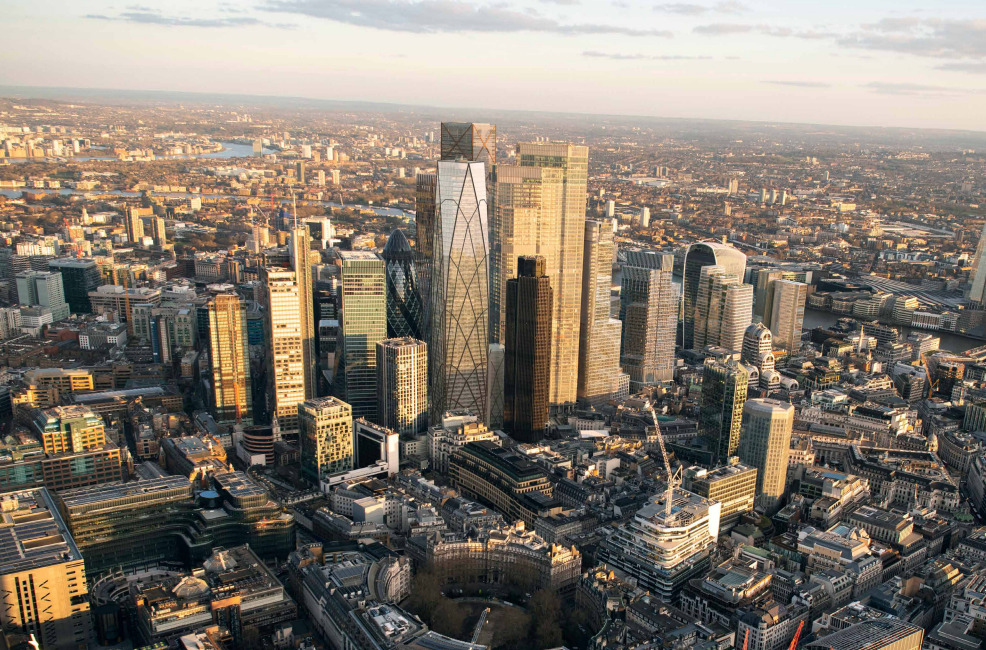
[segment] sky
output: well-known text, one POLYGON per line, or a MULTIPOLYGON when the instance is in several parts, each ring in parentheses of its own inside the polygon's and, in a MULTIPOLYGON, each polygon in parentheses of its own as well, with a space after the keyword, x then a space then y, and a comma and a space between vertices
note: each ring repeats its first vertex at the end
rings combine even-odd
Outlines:
POLYGON ((835 124, 986 130, 986 2, 982 0, 682 0, 156 0, 2 0, 4 42, 0 52, 0 85, 14 85, 236 93, 462 107, 835 124))

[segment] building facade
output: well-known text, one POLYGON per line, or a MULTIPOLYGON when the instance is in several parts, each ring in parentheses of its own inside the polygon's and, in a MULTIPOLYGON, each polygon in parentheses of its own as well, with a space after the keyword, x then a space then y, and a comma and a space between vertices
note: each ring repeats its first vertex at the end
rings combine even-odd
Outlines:
POLYGON ((613 231, 609 223, 587 219, 585 226, 580 324, 579 369, 577 392, 578 399, 593 406, 599 406, 607 402, 613 394, 617 392, 621 370, 619 363, 622 323, 611 316, 612 271, 615 254, 613 231))
POLYGON ((785 488, 789 453, 794 414, 794 407, 789 403, 771 399, 755 399, 747 401, 744 407, 742 421, 743 433, 739 454, 744 463, 756 467, 758 471, 757 482, 758 505, 770 512, 776 511, 785 488))
POLYGON ((354 417, 376 418, 377 414, 377 388, 376 343, 387 338, 387 296, 385 268, 383 259, 375 253, 367 251, 342 251, 340 255, 341 261, 340 293, 341 297, 341 330, 342 352, 339 376, 336 380, 341 384, 333 391, 352 406, 354 417))
POLYGON ((428 425, 427 394, 427 345, 422 341, 412 338, 393 338, 377 342, 376 346, 378 423, 401 434, 415 434, 426 431, 428 425))
POLYGON ((695 332, 697 299, 702 267, 716 265, 722 267, 726 273, 741 279, 745 277, 746 256, 736 249, 721 243, 709 242, 693 244, 689 247, 685 258, 683 275, 682 330, 682 349, 695 349, 695 332))
POLYGON ((353 414, 350 405, 334 397, 324 397, 306 401, 298 405, 300 431, 302 474, 311 481, 316 483, 325 474, 348 471, 354 469, 353 414))
POLYGON ((252 423, 252 387, 250 373, 250 360, 246 313, 246 304, 234 293, 216 295, 208 304, 210 347, 210 361, 212 369, 212 414, 217 423, 252 423))
POLYGON ((673 380, 674 366, 674 336, 677 320, 679 297, 678 289, 672 280, 673 256, 650 251, 627 251, 627 261, 622 270, 620 317, 622 329, 620 365, 629 376, 631 393, 644 386, 673 380))

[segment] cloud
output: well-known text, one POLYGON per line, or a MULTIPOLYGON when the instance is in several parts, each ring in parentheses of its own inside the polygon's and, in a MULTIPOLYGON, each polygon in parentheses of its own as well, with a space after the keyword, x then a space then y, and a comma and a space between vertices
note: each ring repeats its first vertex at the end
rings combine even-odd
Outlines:
POLYGON ((575 35, 615 34, 629 36, 673 37, 672 33, 666 30, 644 29, 602 24, 567 24, 539 14, 516 11, 502 4, 480 5, 460 0, 268 0, 260 8, 267 11, 294 14, 323 19, 346 24, 394 32, 432 33, 483 32, 501 33, 512 32, 536 32, 575 35))
POLYGON ((979 62, 964 62, 946 63, 935 67, 938 70, 960 72, 979 74, 986 74, 986 61, 981 61, 979 62))
POLYGON ((861 86, 879 94, 911 96, 930 96, 957 95, 979 93, 983 90, 975 89, 955 88, 933 85, 910 83, 871 82, 861 86))
POLYGON ((840 39, 841 45, 865 49, 889 51, 925 57, 951 59, 986 59, 986 20, 951 20, 908 17, 904 18, 886 18, 874 23, 862 25, 860 29, 840 39))
POLYGON ((700 55, 696 56, 688 55, 656 55, 616 53, 609 53, 589 50, 591 51, 583 51, 580 55, 590 58, 602 58, 616 60, 651 60, 670 61, 693 60, 712 60, 711 56, 700 55))
POLYGON ((706 5, 684 2, 678 2, 660 3, 654 6, 654 10, 656 11, 681 15, 702 15, 708 13, 719 13, 734 14, 748 11, 748 7, 742 3, 734 0, 726 0, 712 5, 706 5))
POLYGON ((116 15, 92 14, 85 15, 86 19, 154 25, 211 28, 220 28, 265 25, 281 28, 293 28, 293 25, 279 24, 270 25, 254 17, 244 16, 229 16, 214 18, 194 18, 163 15, 148 7, 140 6, 130 6, 124 11, 116 15))
POLYGON ((753 25, 726 23, 716 23, 712 24, 696 26, 693 30, 695 33, 707 35, 724 35, 731 34, 748 33, 757 29, 757 26, 753 25))
POLYGON ((559 5, 571 6, 574 5, 581 4, 581 0, 541 0, 541 2, 559 5))
POLYGON ((811 30, 801 31, 786 27, 779 27, 763 24, 718 23, 697 26, 693 29, 694 33, 706 35, 723 35, 757 33, 769 36, 780 37, 788 37, 810 39, 826 39, 838 37, 836 33, 811 30))
POLYGON ((763 83, 774 85, 795 87, 808 88, 830 88, 832 85, 828 83, 807 81, 772 80, 763 81, 763 83))

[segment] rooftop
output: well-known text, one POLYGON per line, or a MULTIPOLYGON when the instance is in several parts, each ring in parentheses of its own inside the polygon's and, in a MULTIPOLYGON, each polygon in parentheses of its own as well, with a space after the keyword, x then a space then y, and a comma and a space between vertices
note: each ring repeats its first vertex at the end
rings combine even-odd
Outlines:
POLYGON ((0 574, 7 574, 70 561, 83 559, 48 490, 44 487, 35 489, 3 494, 0 504, 0 574))

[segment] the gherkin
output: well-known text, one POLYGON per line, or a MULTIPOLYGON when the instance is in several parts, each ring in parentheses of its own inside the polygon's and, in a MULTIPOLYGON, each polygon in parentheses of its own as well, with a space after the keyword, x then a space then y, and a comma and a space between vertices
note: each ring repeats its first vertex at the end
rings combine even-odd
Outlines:
POLYGON ((421 339, 421 321, 423 313, 423 303, 419 292, 414 260, 414 254, 403 230, 397 229, 392 232, 383 250, 382 256, 385 261, 387 294, 386 299, 388 336, 392 338, 405 337, 421 339))

